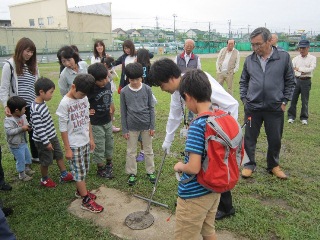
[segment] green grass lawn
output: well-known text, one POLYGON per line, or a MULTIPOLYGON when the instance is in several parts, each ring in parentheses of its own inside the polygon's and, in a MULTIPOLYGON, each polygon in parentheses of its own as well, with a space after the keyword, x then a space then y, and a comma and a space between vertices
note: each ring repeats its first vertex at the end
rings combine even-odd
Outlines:
MULTIPOLYGON (((285 122, 281 154, 281 165, 290 178, 286 181, 279 180, 267 173, 265 159, 267 147, 266 136, 262 128, 256 151, 258 168, 252 179, 248 180, 241 179, 239 183, 232 192, 236 215, 231 218, 216 222, 216 230, 229 230, 237 235, 253 239, 320 239, 320 169, 319 164, 320 146, 320 112, 318 101, 320 94, 320 69, 319 64, 314 74, 309 106, 310 117, 307 125, 302 125, 297 120, 293 125, 285 122)), ((13 157, 9 151, 6 142, 2 126, 0 132, 1 136, 0 141, 3 153, 3 163, 6 179, 13 187, 12 192, 0 192, 0 196, 6 205, 14 208, 14 214, 7 218, 11 228, 18 238, 22 240, 63 239, 119 239, 110 235, 107 229, 96 227, 92 222, 75 217, 67 211, 68 206, 74 200, 75 184, 58 185, 56 189, 45 189, 39 186, 40 177, 39 166, 34 164, 33 168, 37 171, 33 180, 25 183, 18 180, 13 157)), ((92 165, 87 181, 88 189, 96 189, 102 185, 123 191, 148 197, 153 189, 146 177, 143 163, 138 163, 138 182, 134 187, 130 188, 126 185, 127 177, 124 171, 126 148, 126 142, 118 132, 115 136, 114 157, 114 168, 115 178, 111 180, 104 180, 96 176, 96 166, 92 165)), ((172 146, 171 153, 166 160, 154 200, 168 205, 173 212, 176 198, 177 183, 173 168, 179 157, 179 152, 183 151, 184 145, 183 141, 177 136, 172 146)), ((165 127, 169 110, 170 95, 163 92, 158 88, 153 88, 154 93, 158 100, 156 107, 156 134, 153 144, 156 168, 158 167, 163 156, 161 146, 165 136, 165 127)), ((48 103, 59 136, 58 126, 55 111, 61 99, 57 84, 59 72, 59 67, 57 63, 39 65, 41 75, 52 79, 56 84, 56 90, 53 99, 48 103)), ((202 58, 202 68, 215 77, 215 58, 206 59, 202 58)), ((235 98, 239 101, 239 80, 244 59, 242 57, 239 71, 235 74, 234 93, 235 98)), ((119 95, 115 92, 114 97, 116 109, 116 125, 120 127, 119 104, 119 95)), ((58 182, 59 172, 55 163, 49 170, 52 179, 58 182)), ((240 103, 239 116, 239 122, 243 124, 243 109, 240 103)), ((3 123, 4 114, 0 114, 0 118, 3 123)), ((110 206, 104 206, 106 212, 110 206)))

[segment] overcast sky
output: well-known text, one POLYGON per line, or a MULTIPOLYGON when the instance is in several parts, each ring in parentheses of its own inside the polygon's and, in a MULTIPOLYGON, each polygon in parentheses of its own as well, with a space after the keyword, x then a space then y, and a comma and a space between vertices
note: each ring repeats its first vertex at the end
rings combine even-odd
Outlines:
MULTIPOLYGON (((68 0, 68 7, 80 6, 99 3, 112 2, 112 29, 120 27, 125 30, 132 28, 155 28, 157 21, 160 28, 167 28, 173 30, 175 21, 175 29, 187 30, 191 28, 196 28, 202 30, 208 30, 210 24, 210 28, 225 33, 229 31, 229 22, 231 22, 231 32, 251 32, 255 27, 265 26, 273 32, 288 32, 292 33, 299 30, 304 30, 313 34, 320 34, 320 19, 318 10, 320 9, 320 0, 293 0, 289 1, 281 0, 229 0, 225 1, 203 0, 196 1, 192 0, 162 0, 158 1, 148 0, 113 0, 109 1, 99 0, 68 0), (176 17, 172 17, 175 13, 176 17)), ((28 0, 0 0, 0 19, 10 19, 9 10, 8 5, 24 2, 28 2, 28 0)))

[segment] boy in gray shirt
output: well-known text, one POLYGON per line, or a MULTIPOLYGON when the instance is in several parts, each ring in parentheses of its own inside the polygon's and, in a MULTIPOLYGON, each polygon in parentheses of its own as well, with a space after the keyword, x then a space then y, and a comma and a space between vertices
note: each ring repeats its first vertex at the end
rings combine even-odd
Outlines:
POLYGON ((145 165, 147 174, 151 183, 155 183, 156 178, 154 172, 154 156, 152 146, 152 140, 155 130, 155 117, 153 100, 151 88, 143 83, 142 84, 143 68, 140 63, 131 63, 126 66, 125 73, 129 80, 129 84, 121 90, 120 96, 121 118, 122 130, 123 136, 127 141, 127 150, 125 171, 129 175, 128 182, 129 186, 133 186, 138 178, 136 177, 137 171, 137 164, 136 160, 137 150, 137 143, 139 134, 141 133, 143 146, 144 146, 145 158, 145 165))

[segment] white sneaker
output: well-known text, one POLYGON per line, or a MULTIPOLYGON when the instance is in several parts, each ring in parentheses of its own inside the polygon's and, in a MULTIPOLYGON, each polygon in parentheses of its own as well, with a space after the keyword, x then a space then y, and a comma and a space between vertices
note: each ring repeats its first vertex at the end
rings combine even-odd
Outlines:
POLYGON ((307 120, 303 120, 301 121, 302 125, 307 125, 308 124, 307 120))
POLYGON ((28 167, 25 168, 25 173, 29 175, 31 175, 35 173, 35 171, 28 167))
POLYGON ((26 174, 23 175, 19 174, 19 180, 27 182, 25 181, 29 181, 33 179, 31 176, 29 176, 26 174))
POLYGON ((292 123, 290 124, 294 123, 294 120, 290 118, 288 119, 288 123, 292 123))
POLYGON ((40 163, 40 162, 39 158, 32 158, 32 162, 36 163, 40 163))

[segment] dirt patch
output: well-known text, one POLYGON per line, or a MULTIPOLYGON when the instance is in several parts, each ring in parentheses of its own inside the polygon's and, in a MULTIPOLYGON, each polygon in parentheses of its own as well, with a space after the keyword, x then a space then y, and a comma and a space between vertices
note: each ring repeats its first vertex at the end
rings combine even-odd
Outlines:
MULTIPOLYGON (((143 240, 148 239, 159 240, 166 239, 168 240, 173 239, 175 221, 175 217, 173 215, 168 222, 167 220, 171 213, 166 209, 162 207, 151 206, 150 211, 154 218, 154 223, 149 228, 142 230, 133 230, 126 226, 124 222, 127 216, 132 213, 138 211, 146 211, 147 207, 147 202, 137 198, 127 193, 122 192, 118 190, 101 186, 100 188, 92 192, 97 195, 97 202, 105 207, 104 212, 96 214, 85 211, 80 208, 81 200, 79 199, 73 201, 68 209, 69 212, 80 218, 84 218, 92 221, 97 225, 106 228, 114 235, 124 239, 137 240, 143 240)), ((228 240, 245 239, 236 237, 231 233, 227 231, 216 232, 218 239, 228 240)))

